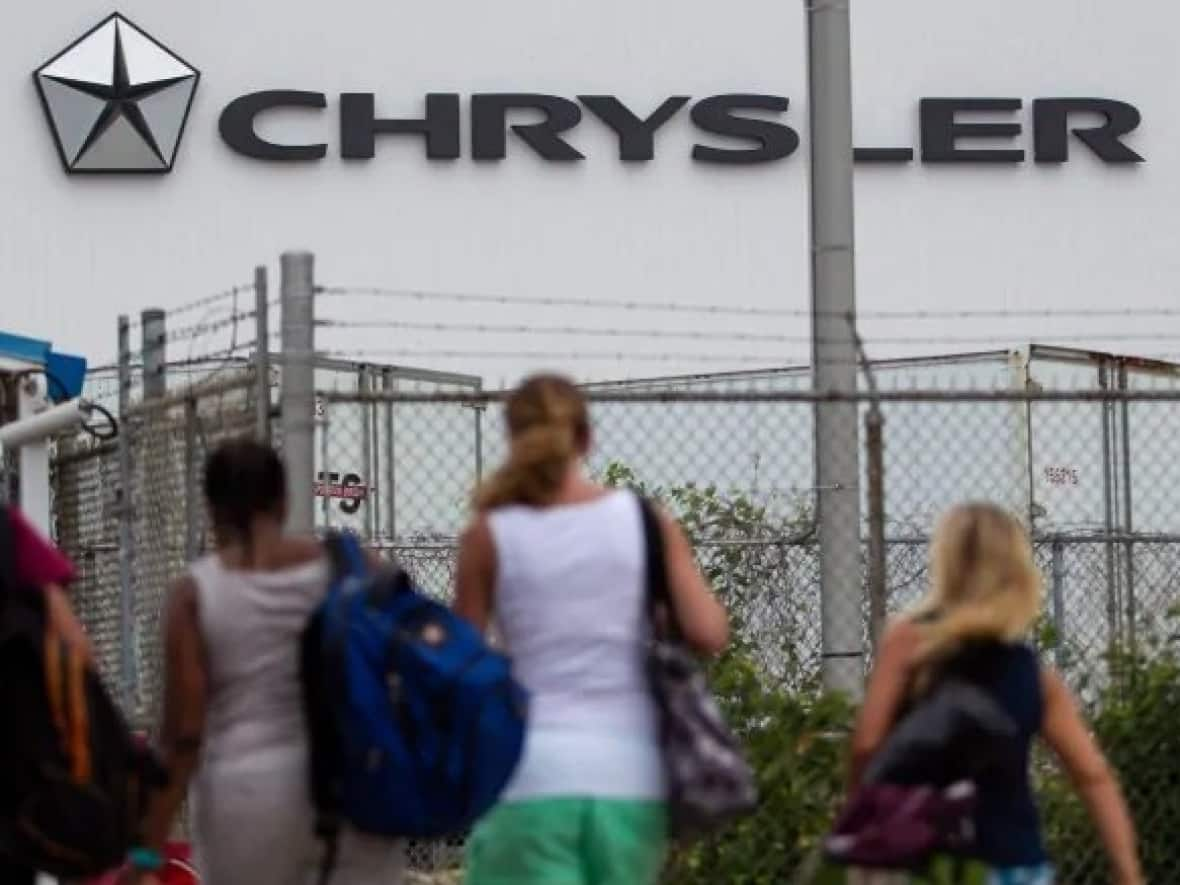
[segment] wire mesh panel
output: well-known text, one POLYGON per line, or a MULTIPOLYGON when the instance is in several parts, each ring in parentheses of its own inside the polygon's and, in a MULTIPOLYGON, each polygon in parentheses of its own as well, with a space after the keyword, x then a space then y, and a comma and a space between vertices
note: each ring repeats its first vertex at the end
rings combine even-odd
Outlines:
MULTIPOLYGON (((1154 875, 1149 880, 1170 878, 1176 858, 1168 831, 1178 820, 1170 765, 1163 762, 1159 747, 1171 741, 1163 718, 1175 714, 1180 685, 1177 661, 1180 535, 1174 501, 1165 492, 1175 468, 1175 401, 1125 399, 1112 392, 1108 398, 995 401, 888 403, 885 439, 887 468, 886 505, 891 537, 888 575, 890 603, 901 610, 925 590, 928 580, 923 560, 936 515, 958 500, 991 500, 1007 506, 1029 526, 1046 590, 1045 609, 1034 640, 1075 690, 1125 786, 1154 875), (897 534, 908 534, 909 568, 899 569, 897 534)), ((1063 772, 1045 755, 1039 758, 1036 780, 1051 852, 1065 883, 1109 882, 1103 851, 1063 772)))
MULTIPOLYGON (((1175 674, 1176 609, 1180 602, 1180 531, 1165 494, 1177 460, 1171 451, 1177 400, 1126 399, 1093 391, 1050 399, 996 384, 987 392, 892 391, 883 396, 886 597, 891 613, 911 608, 929 589, 928 546, 940 513, 965 500, 989 500, 1005 506, 1030 527, 1046 590, 1045 611, 1034 639, 1077 691, 1121 773, 1150 851, 1171 842, 1159 823, 1176 821, 1171 789, 1138 770, 1154 758, 1164 714, 1149 706, 1127 708, 1127 686, 1175 674), (1112 423, 1110 444, 1103 446, 1104 427, 1126 410, 1128 428, 1112 423)), ((730 880, 778 882, 805 857, 828 824, 841 792, 842 737, 850 722, 820 690, 824 656, 821 495, 814 482, 814 396, 794 390, 675 390, 589 389, 594 439, 588 469, 604 483, 632 486, 661 499, 686 525, 700 564, 729 609, 735 630, 734 650, 714 669, 715 685, 765 771, 766 807, 743 833, 777 846, 791 832, 797 844, 759 853, 737 836, 673 852, 668 881, 683 883, 730 880)), ((470 517, 470 490, 508 455, 500 396, 384 392, 325 393, 321 445, 331 459, 361 459, 371 427, 365 408, 391 415, 398 487, 386 516, 395 530, 381 541, 430 593, 446 598, 453 586, 457 534, 470 517)), ((1048 835, 1066 882, 1104 882, 1105 864, 1093 832, 1056 765, 1046 756, 1035 769, 1048 835)), ((855 631, 868 651, 867 525, 859 545, 827 553, 852 561, 864 607, 855 631)), ((453 851, 415 845, 415 868, 446 871, 458 860, 453 851)))
POLYGON ((469 493, 479 473, 483 409, 469 403, 396 403, 381 401, 381 396, 452 396, 478 390, 478 379, 467 376, 326 360, 319 361, 316 373, 323 395, 317 400, 314 483, 316 523, 319 528, 352 530, 378 547, 391 547, 410 537, 427 544, 432 537, 452 538, 466 511, 469 493), (329 407, 324 397, 344 396, 329 407))
POLYGON ((207 549, 209 527, 200 493, 200 476, 206 453, 223 440, 252 435, 256 416, 252 407, 253 371, 236 370, 191 388, 186 395, 164 397, 157 403, 147 400, 138 407, 127 431, 131 436, 133 473, 131 479, 134 567, 132 571, 138 688, 136 713, 144 722, 157 722, 163 686, 162 619, 168 586, 185 571, 189 562, 207 549))
MULTIPOLYGON (((988 363, 984 391, 885 390, 880 401, 883 423, 884 597, 892 614, 912 607, 929 588, 928 546, 940 514, 962 500, 985 499, 1008 507, 1029 527, 1045 587, 1045 608, 1033 640, 1079 695, 1096 732, 1125 784, 1154 881, 1167 881, 1180 862, 1172 834, 1180 824, 1174 726, 1179 713, 1180 526, 1171 492, 1180 462, 1180 395, 1098 374, 1079 391, 1054 395, 1010 384, 1013 367, 999 358, 988 363)), ((825 400, 790 383, 741 385, 735 377, 726 383, 589 388, 594 438, 587 469, 603 483, 636 488, 662 501, 683 523, 703 570, 730 611, 735 638, 732 650, 711 669, 718 694, 761 772, 765 797, 759 815, 718 839, 673 849, 668 876, 677 885, 723 881, 780 882, 813 851, 840 797, 850 705, 823 692, 825 661, 837 652, 871 656, 868 619, 869 555, 867 452, 851 472, 860 489, 816 487, 815 410, 825 400), (832 574, 850 575, 857 608, 840 641, 854 637, 855 649, 835 648, 824 610, 832 574), (839 547, 824 539, 824 496, 856 493, 861 539, 839 547)), ((458 535, 471 517, 471 492, 509 455, 501 395, 480 393, 478 379, 341 363, 318 369, 315 476, 308 477, 307 494, 315 497, 318 528, 351 528, 404 565, 427 592, 445 600, 452 593, 458 535)), ((59 444, 55 462, 55 514, 59 539, 81 568, 75 601, 95 640, 104 674, 117 674, 125 650, 120 641, 119 519, 129 519, 137 719, 150 722, 161 691, 160 617, 167 586, 209 541, 196 478, 205 454, 221 440, 253 431, 252 371, 224 365, 210 380, 135 405, 123 430, 130 446, 129 511, 121 510, 118 452, 75 442, 59 444)), ((1054 761, 1037 759, 1035 776, 1049 842, 1066 883, 1106 882, 1105 864, 1091 826, 1054 761)), ((414 875, 457 876, 462 841, 411 845, 414 875)), ((866 397, 847 400, 863 420, 866 397)))
POLYGON ((57 543, 76 565, 77 579, 71 589, 72 603, 94 646, 100 672, 110 686, 120 686, 122 653, 118 531, 119 481, 117 452, 111 444, 98 445, 88 438, 59 442, 53 466, 54 512, 57 543))

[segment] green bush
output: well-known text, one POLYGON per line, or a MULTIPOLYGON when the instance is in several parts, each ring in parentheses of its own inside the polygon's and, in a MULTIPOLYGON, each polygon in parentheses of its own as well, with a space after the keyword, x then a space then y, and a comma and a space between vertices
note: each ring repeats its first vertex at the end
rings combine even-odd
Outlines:
MULTIPOLYGON (((644 487, 625 465, 611 464, 602 478, 609 484, 630 486, 663 502, 680 519, 695 546, 701 566, 730 613, 735 637, 731 649, 710 667, 711 682, 732 728, 742 739, 759 776, 762 799, 758 812, 713 838, 672 848, 665 880, 670 885, 766 885, 787 881, 829 828, 843 793, 847 737, 854 711, 846 700, 821 693, 818 668, 807 633, 814 628, 814 575, 796 581, 798 563, 787 561, 786 544, 740 542, 790 539, 805 535, 810 521, 804 507, 771 509, 743 495, 690 485, 661 489, 644 487)), ((1148 882, 1180 882, 1180 658, 1174 645, 1150 635, 1141 635, 1134 652, 1114 651, 1095 667, 1079 647, 1064 647, 1047 619, 1037 626, 1035 640, 1042 653, 1061 665, 1069 682, 1087 699, 1085 711, 1098 741, 1120 776, 1137 829, 1148 882)), ((1048 849, 1063 882, 1073 885, 1106 885, 1109 869, 1094 829, 1070 782, 1040 748, 1034 762, 1034 777, 1048 849)))
MULTIPOLYGON (((1165 644, 1147 639, 1136 653, 1120 650, 1107 656, 1108 675, 1104 686, 1087 706, 1095 737, 1120 778, 1137 829, 1146 878, 1151 882, 1175 882, 1180 868, 1180 724, 1180 658, 1165 644)), ((1108 868, 1099 843, 1083 807, 1063 773, 1047 765, 1041 769, 1039 796, 1049 850, 1070 885, 1102 885, 1109 881, 1108 868)))
POLYGON ((665 875, 668 885, 777 885, 788 880, 829 828, 844 787, 846 747, 853 710, 845 699, 820 692, 818 660, 805 650, 815 647, 805 634, 812 626, 814 608, 802 594, 814 590, 810 581, 796 588, 793 571, 775 542, 806 535, 809 518, 804 508, 790 505, 776 512, 742 494, 726 494, 713 487, 682 486, 659 490, 643 486, 626 466, 609 465, 603 478, 610 485, 626 485, 659 500, 677 516, 695 545, 701 567, 730 614, 733 636, 729 650, 709 667, 710 682, 733 731, 739 736, 758 775, 761 799, 758 811, 710 839, 672 847, 665 875))
POLYGON ((762 801, 756 814, 742 820, 710 840, 673 847, 664 880, 671 885, 780 885, 807 858, 829 827, 844 785, 846 735, 851 713, 848 703, 838 697, 779 690, 769 686, 741 652, 728 655, 712 668, 714 686, 723 702, 730 725, 743 740, 750 761, 758 773, 762 801))

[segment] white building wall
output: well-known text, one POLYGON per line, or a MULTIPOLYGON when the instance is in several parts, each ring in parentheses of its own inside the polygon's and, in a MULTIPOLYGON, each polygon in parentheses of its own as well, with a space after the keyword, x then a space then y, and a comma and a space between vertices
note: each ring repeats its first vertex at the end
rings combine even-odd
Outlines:
MULTIPOLYGON (((808 302, 806 167, 803 152, 784 162, 755 168, 709 168, 688 160, 696 135, 683 112, 662 134, 654 163, 625 167, 608 130, 588 117, 571 139, 589 158, 576 166, 545 164, 514 139, 503 163, 429 163, 416 139, 382 140, 374 162, 346 163, 338 159, 334 96, 344 90, 375 91, 382 114, 415 116, 427 91, 614 93, 638 111, 671 96, 743 91, 790 95, 789 123, 804 131, 806 90, 803 4, 756 0, 687 4, 673 0, 515 0, 507 4, 284 0, 172 3, 126 0, 119 9, 202 71, 203 77, 175 171, 166 177, 78 178, 63 174, 30 78, 31 71, 113 10, 106 0, 13 4, 0 31, 0 118, 6 122, 0 180, 0 281, 5 325, 101 359, 113 355, 115 314, 152 304, 167 307, 249 279, 252 266, 294 246, 317 251, 322 281, 447 291, 724 302, 806 309, 808 302), (317 89, 334 97, 326 114, 276 116, 263 130, 276 138, 325 137, 333 147, 323 163, 285 166, 251 161, 229 152, 216 133, 220 109, 238 94, 269 88, 317 89)), ((1130 142, 1148 161, 1132 168, 1102 165, 1075 143, 1073 162, 1061 167, 861 167, 857 174, 859 295, 865 310, 1133 306, 1168 303, 1180 280, 1180 252, 1173 243, 1180 180, 1176 6, 1073 0, 963 4, 933 0, 854 3, 856 138, 864 146, 916 146, 918 99, 924 96, 1021 97, 1027 101, 1044 96, 1100 96, 1130 101, 1143 112, 1143 124, 1130 142)), ((896 336, 1009 333, 1013 327, 946 321, 868 325, 868 332, 896 336)), ((1021 321, 1017 338, 1109 330, 1079 320, 1021 321)), ((336 339, 340 343, 428 349, 439 337, 389 334, 336 339)), ((341 300, 333 309, 362 315, 423 315, 422 306, 341 300)), ((495 376, 525 367, 521 364, 427 361, 431 365, 495 376)), ((767 349, 784 357, 807 355, 803 340, 767 349)), ((807 334, 802 318, 775 321, 783 333, 807 334)), ((485 321, 535 316, 505 309, 480 314, 485 321)), ((718 344, 710 353, 749 352, 742 344, 718 344)), ((599 377, 632 367, 599 365, 599 377)), ((615 313, 610 322, 641 322, 615 313)), ((965 348, 921 346, 923 352, 965 348)))

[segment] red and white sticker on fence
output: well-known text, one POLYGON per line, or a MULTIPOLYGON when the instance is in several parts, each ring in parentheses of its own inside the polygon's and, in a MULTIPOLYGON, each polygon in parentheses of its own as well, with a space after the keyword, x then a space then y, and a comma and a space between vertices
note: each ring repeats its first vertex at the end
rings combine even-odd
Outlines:
POLYGON ((361 502, 368 498, 370 489, 359 474, 353 473, 344 474, 334 473, 325 474, 320 472, 314 484, 315 497, 341 500, 341 511, 349 514, 354 513, 359 509, 361 502))

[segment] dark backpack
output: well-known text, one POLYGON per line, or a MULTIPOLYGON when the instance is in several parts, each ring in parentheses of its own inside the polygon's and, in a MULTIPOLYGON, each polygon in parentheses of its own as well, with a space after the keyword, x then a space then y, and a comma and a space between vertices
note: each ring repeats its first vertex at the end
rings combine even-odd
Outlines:
POLYGON ((461 834, 494 804, 516 767, 523 748, 527 707, 525 691, 512 679, 509 659, 490 648, 472 625, 417 590, 405 571, 369 572, 358 540, 348 534, 327 539, 336 572, 327 596, 311 620, 302 645, 302 679, 311 745, 313 799, 319 814, 319 834, 329 842, 323 879, 330 877, 336 836, 342 820, 365 833, 392 837, 435 838, 461 834))
POLYGON ((122 716, 92 669, 48 628, 43 590, 25 586, 17 579, 8 512, 0 506, 0 709, 5 710, 0 731, 0 856, 63 879, 96 876, 122 863, 129 849, 138 844, 150 791, 164 784, 163 770, 149 752, 134 739, 122 716))
POLYGON ((1018 726, 989 694, 960 678, 944 678, 901 718, 867 768, 863 782, 841 812, 824 846, 827 859, 837 863, 879 869, 916 869, 941 851, 959 855, 970 852, 974 839, 973 824, 978 782, 993 767, 1019 756, 1018 726))

